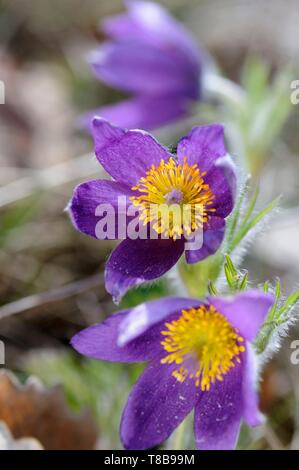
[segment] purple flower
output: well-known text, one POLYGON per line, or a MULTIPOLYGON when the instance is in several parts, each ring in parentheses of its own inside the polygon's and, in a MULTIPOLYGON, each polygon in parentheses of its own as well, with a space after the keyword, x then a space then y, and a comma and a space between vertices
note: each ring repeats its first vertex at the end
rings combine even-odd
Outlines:
POLYGON ((269 309, 273 305, 274 296, 254 289, 230 298, 211 297, 204 303, 194 299, 178 298, 165 298, 143 304, 129 311, 123 311, 111 316, 101 324, 83 330, 72 339, 72 345, 79 352, 88 357, 115 362, 150 362, 134 386, 126 404, 121 421, 120 432, 124 447, 128 449, 145 449, 161 444, 194 408, 194 430, 197 446, 201 449, 231 449, 235 447, 241 420, 253 427, 261 423, 261 416, 258 409, 258 399, 256 391, 257 376, 254 353, 250 343, 254 341, 269 309))
POLYGON ((222 242, 225 230, 225 219, 233 209, 236 185, 236 178, 234 166, 225 148, 223 127, 217 124, 195 128, 179 141, 176 156, 172 155, 149 134, 145 132, 120 129, 96 117, 93 122, 93 131, 95 143, 95 152, 98 160, 113 180, 94 180, 76 186, 69 208, 72 220, 76 228, 84 233, 97 238, 106 239, 125 238, 112 253, 106 265, 105 278, 107 291, 118 299, 130 288, 143 282, 155 280, 174 266, 185 250, 186 263, 196 263, 215 253, 222 242), (146 234, 145 239, 128 237, 132 217, 125 220, 126 235, 121 234, 123 212, 130 206, 135 208, 139 225, 151 228, 150 236, 146 234), (106 203, 116 212, 112 233, 101 233, 97 230, 98 224, 101 219, 97 207, 106 203), (190 220, 185 222, 184 217, 181 213, 167 214, 157 212, 161 208, 174 208, 180 211, 190 207, 190 220), (200 245, 185 242, 194 236, 196 242, 198 233, 202 238, 200 245), (125 197, 125 207, 119 209, 119 196, 125 197), (182 223, 176 222, 176 216, 181 216, 182 223))
POLYGON ((201 60, 195 43, 188 31, 165 10, 155 3, 132 0, 126 2, 128 9, 127 13, 112 17, 106 20, 103 25, 104 31, 110 39, 91 54, 91 62, 93 70, 97 78, 112 86, 129 93, 133 94, 133 97, 117 104, 100 108, 85 114, 81 119, 81 125, 89 127, 93 116, 98 115, 122 127, 133 128, 152 129, 176 120, 188 113, 192 103, 200 97, 201 60))

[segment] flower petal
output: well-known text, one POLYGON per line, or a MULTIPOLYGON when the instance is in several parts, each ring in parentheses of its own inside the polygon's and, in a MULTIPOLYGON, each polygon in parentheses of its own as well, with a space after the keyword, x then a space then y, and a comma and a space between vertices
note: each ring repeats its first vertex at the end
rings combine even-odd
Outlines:
POLYGON ((105 277, 106 289, 113 297, 115 301, 119 300, 128 289, 147 281, 151 281, 160 277, 168 271, 178 260, 183 253, 184 245, 184 240, 173 241, 172 239, 166 240, 160 240, 140 239, 134 240, 126 239, 119 244, 117 248, 113 251, 106 265, 105 277))
POLYGON ((235 166, 231 158, 227 153, 224 138, 224 127, 219 124, 212 124, 214 125, 196 127, 186 136, 181 139, 177 149, 178 159, 181 163, 185 157, 190 165, 197 164, 201 172, 205 172, 204 179, 205 183, 208 183, 215 197, 212 207, 216 209, 215 216, 225 217, 232 211, 235 199, 236 189, 236 171, 235 166))
POLYGON ((112 39, 118 40, 127 39, 142 39, 147 40, 148 36, 142 27, 127 13, 123 13, 119 15, 114 15, 105 19, 100 25, 100 30, 104 32, 106 36, 112 39))
POLYGON ((120 40, 128 39, 135 40, 141 40, 145 43, 158 46, 168 52, 179 51, 184 54, 185 60, 195 67, 198 66, 200 61, 197 43, 190 33, 184 26, 168 13, 162 6, 152 2, 136 1, 132 0, 126 2, 128 7, 128 13, 115 16, 109 18, 103 22, 103 29, 110 37, 120 40))
MULTIPOLYGON (((185 254, 187 263, 190 264, 196 263, 204 259, 213 254, 217 251, 221 244, 223 240, 225 232, 225 222, 223 218, 213 216, 204 226, 203 239, 203 243, 200 249, 186 250, 185 254)), ((192 246, 192 241, 189 241, 190 246, 192 246)))
POLYGON ((130 395, 122 416, 120 431, 123 444, 126 449, 137 450, 150 448, 163 442, 183 420, 193 408, 198 394, 198 389, 192 380, 187 380, 183 383, 178 382, 171 374, 177 365, 160 364, 160 358, 157 358, 147 367, 135 385, 130 395))
POLYGON ((100 324, 86 328, 78 333, 72 338, 71 343, 75 350, 87 357, 114 362, 144 362, 152 359, 160 353, 161 349, 161 340, 159 335, 161 326, 155 326, 151 328, 143 335, 132 341, 128 345, 121 347, 117 346, 117 341, 120 324, 130 311, 122 311, 109 317, 100 324))
POLYGON ((242 391, 243 363, 235 365, 224 377, 222 382, 218 380, 214 383, 209 391, 202 392, 195 407, 194 429, 197 447, 203 450, 229 450, 235 448, 242 416, 243 406, 242 391))
POLYGON ((174 313, 182 310, 200 306, 201 302, 196 299, 176 297, 166 297, 141 304, 131 310, 121 323, 120 325, 118 343, 120 345, 124 345, 143 334, 150 328, 168 317, 174 313))
POLYGON ((222 298, 216 297, 210 297, 209 302, 221 313, 228 319, 235 328, 239 330, 241 335, 249 341, 253 341, 256 337, 259 330, 263 323, 268 312, 274 301, 274 296, 271 294, 262 292, 256 289, 253 289, 237 295, 233 297, 222 298))
POLYGON ((149 44, 142 40, 131 39, 125 39, 115 42, 107 42, 102 45, 90 55, 90 63, 97 78, 112 86, 122 90, 136 94, 140 94, 159 95, 177 93, 183 96, 195 99, 198 97, 197 70, 190 66, 183 55, 172 51, 166 51, 154 45, 149 44))
POLYGON ((140 96, 126 100, 120 102, 112 105, 103 107, 86 113, 81 116, 78 123, 79 127, 87 129, 91 131, 92 125, 92 121, 95 116, 99 116, 113 123, 118 126, 129 129, 136 129, 136 128, 148 130, 160 127, 173 121, 175 121, 187 115, 189 111, 190 105, 189 101, 179 96, 166 95, 168 96, 157 96, 159 97, 140 96))
POLYGON ((226 155, 227 153, 224 140, 224 127, 219 124, 213 124, 211 125, 194 127, 190 133, 179 141, 177 149, 178 161, 183 162, 186 156, 189 165, 197 164, 202 172, 208 172, 217 159, 226 155))
POLYGON ((211 166, 204 179, 209 186, 215 198, 212 205, 215 210, 214 215, 226 218, 231 212, 233 208, 235 200, 237 186, 236 169, 231 157, 227 154, 226 156, 218 158, 215 162, 215 164, 211 166))
POLYGON ((135 185, 151 166, 152 164, 159 165, 161 160, 168 161, 170 156, 166 150, 148 133, 141 131, 127 131, 112 125, 103 119, 96 117, 93 121, 93 134, 95 145, 95 152, 99 161, 105 169, 114 179, 131 187, 135 185))
POLYGON ((244 408, 243 411, 243 418, 249 426, 256 426, 261 424, 265 420, 262 414, 259 410, 258 395, 257 391, 258 381, 258 374, 256 360, 254 351, 251 345, 248 343, 246 344, 245 361, 245 366, 242 391, 243 395, 244 408))
MULTIPOLYGON (((122 222, 120 215, 125 215, 126 209, 131 203, 129 198, 134 194, 127 186, 117 182, 105 180, 93 180, 77 186, 74 191, 73 196, 67 208, 70 214, 74 226, 80 231, 95 238, 108 239, 117 239, 120 231, 125 231, 128 218, 122 222), (104 209, 111 210, 111 229, 106 231, 106 235, 102 237, 96 231, 97 224, 101 218, 100 213, 96 211, 101 204, 104 209)), ((106 214, 101 214, 103 216, 106 214)))

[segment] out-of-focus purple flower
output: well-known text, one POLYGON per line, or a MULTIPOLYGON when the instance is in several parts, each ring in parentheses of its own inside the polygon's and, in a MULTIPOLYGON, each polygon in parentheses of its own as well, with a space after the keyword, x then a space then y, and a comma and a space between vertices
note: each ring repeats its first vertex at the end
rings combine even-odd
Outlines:
POLYGON ((114 87, 134 95, 132 98, 110 106, 106 106, 87 113, 81 117, 81 125, 89 127, 93 116, 98 115, 122 127, 131 128, 154 129, 186 115, 193 102, 201 97, 201 58, 195 42, 188 31, 164 9, 155 3, 132 0, 126 1, 129 10, 125 13, 108 19, 103 23, 103 30, 110 39, 91 54, 90 59, 93 70, 97 78, 114 87))
POLYGON ((129 131, 116 127, 101 119, 95 118, 93 122, 93 130, 96 156, 103 167, 112 177, 114 181, 102 180, 89 181, 76 187, 69 208, 72 220, 76 228, 84 233, 97 238, 110 239, 125 238, 112 253, 106 265, 105 278, 107 291, 117 300, 131 287, 158 278, 174 266, 184 252, 188 263, 196 263, 215 253, 222 242, 225 230, 225 219, 233 209, 236 186, 235 168, 225 148, 223 127, 218 124, 196 127, 178 142, 177 155, 172 155, 149 134, 143 131, 129 131), (146 234, 145 239, 140 238, 134 239, 128 235, 131 219, 127 219, 126 236, 120 236, 120 220, 122 213, 130 205, 134 207, 140 225, 151 228, 154 238, 146 234), (100 218, 97 207, 108 203, 116 212, 115 229, 112 234, 99 234, 96 228, 100 218), (185 221, 184 214, 176 226, 176 218, 169 222, 169 214, 160 214, 153 209, 163 207, 171 208, 173 204, 181 212, 186 207, 192 208, 192 217, 185 221), (200 245, 186 245, 186 239, 191 243, 197 241, 196 236, 198 232, 202 237, 200 245), (123 196, 126 202, 123 210, 118 207, 119 196, 123 196), (196 213, 199 206, 200 214, 196 213))
POLYGON ((257 376, 254 353, 250 344, 255 339, 269 309, 273 305, 274 296, 254 289, 231 298, 211 297, 204 303, 194 299, 180 298, 166 298, 153 301, 140 305, 130 311, 123 311, 111 316, 101 324, 83 330, 72 339, 72 345, 79 352, 88 357, 115 362, 150 362, 133 388, 126 405, 121 420, 120 433, 124 447, 128 449, 146 449, 161 444, 194 408, 194 429, 197 447, 201 449, 231 449, 235 447, 242 419, 250 426, 257 426, 261 421, 256 390, 257 376))

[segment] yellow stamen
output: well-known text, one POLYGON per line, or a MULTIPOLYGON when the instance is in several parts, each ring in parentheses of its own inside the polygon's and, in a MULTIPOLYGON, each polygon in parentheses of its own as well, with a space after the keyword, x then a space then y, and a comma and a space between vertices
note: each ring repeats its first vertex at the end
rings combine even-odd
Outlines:
POLYGON ((141 178, 133 190, 138 191, 141 195, 131 197, 132 203, 140 209, 140 219, 144 225, 150 222, 154 230, 159 234, 176 239, 181 237, 182 234, 189 235, 202 227, 209 217, 209 213, 216 211, 211 206, 214 200, 214 196, 209 186, 204 180, 205 173, 200 171, 197 165, 189 166, 185 158, 183 163, 178 163, 171 157, 166 164, 163 159, 158 166, 152 165, 151 169, 147 171, 146 176, 141 178))
POLYGON ((213 383, 217 380, 222 381, 224 375, 228 373, 230 369, 240 362, 240 356, 245 350, 243 337, 239 335, 235 328, 229 322, 229 321, 212 306, 202 306, 197 309, 183 310, 181 315, 177 320, 165 324, 167 329, 160 332, 165 338, 161 343, 168 355, 160 361, 164 364, 176 363, 179 367, 171 374, 180 382, 184 382, 187 378, 194 379, 196 386, 200 386, 203 391, 208 391, 213 383))

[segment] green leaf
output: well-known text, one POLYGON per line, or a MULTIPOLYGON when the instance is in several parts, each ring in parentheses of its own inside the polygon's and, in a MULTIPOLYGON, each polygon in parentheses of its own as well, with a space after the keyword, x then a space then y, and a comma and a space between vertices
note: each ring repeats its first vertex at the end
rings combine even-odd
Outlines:
POLYGON ((299 291, 295 291, 297 292, 292 293, 285 301, 283 305, 278 311, 276 316, 278 320, 283 314, 284 314, 288 312, 295 306, 298 301, 299 303, 299 291))
POLYGON ((237 274, 238 273, 237 270, 234 265, 230 257, 228 256, 230 255, 226 255, 225 257, 226 261, 226 266, 227 264, 228 269, 233 277, 235 277, 237 274))
POLYGON ((210 295, 218 296, 216 295, 218 295, 218 291, 216 287, 212 281, 209 281, 208 287, 208 291, 210 295))
MULTIPOLYGON (((281 295, 281 283, 278 279, 275 291, 275 300, 274 304, 267 317, 266 321, 261 329, 261 330, 255 343, 255 348, 258 353, 262 353, 265 349, 271 340, 271 338, 276 329, 280 327, 281 325, 286 324, 291 320, 293 316, 291 312, 293 308, 299 301, 299 291, 292 293, 282 304, 281 295)), ((268 292, 268 281, 264 285, 265 286, 268 292)))
POLYGON ((280 279, 278 279, 275 291, 275 302, 269 314, 268 315, 268 320, 266 321, 270 321, 274 320, 276 311, 277 309, 280 298, 281 292, 281 284, 280 279))
POLYGON ((265 282, 263 286, 263 290, 266 294, 269 290, 269 281, 265 281, 265 282))
POLYGON ((241 291, 246 289, 248 281, 248 273, 247 270, 243 277, 241 281, 239 286, 239 290, 241 290, 241 291))
POLYGON ((284 70, 275 76, 272 86, 268 88, 263 100, 255 111, 255 117, 251 122, 251 127, 249 131, 250 146, 254 146, 256 154, 264 155, 276 139, 292 109, 292 104, 289 97, 289 85, 292 79, 292 73, 290 69, 284 70))
POLYGON ((225 255, 225 259, 224 270, 228 285, 230 289, 234 292, 239 290, 239 281, 241 278, 241 273, 237 270, 232 261, 229 255, 225 255))
POLYGON ((248 57, 244 65, 242 73, 241 82, 244 88, 247 92, 250 99, 250 103, 254 105, 258 104, 263 98, 267 90, 268 81, 269 75, 269 67, 260 59, 256 57, 248 57))
POLYGON ((230 250, 230 252, 232 252, 252 229, 257 225, 273 210, 278 206, 280 199, 280 197, 279 197, 275 199, 263 209, 259 212, 250 220, 246 223, 244 225, 242 221, 242 223, 240 229, 237 234, 231 245, 230 250))
POLYGON ((236 229, 239 221, 241 210, 244 200, 247 195, 249 188, 249 186, 250 176, 246 181, 242 188, 241 187, 240 192, 232 214, 231 215, 228 219, 227 224, 227 234, 226 243, 229 247, 235 234, 236 229))
POLYGON ((224 270, 227 282, 229 287, 232 289, 234 288, 234 279, 226 263, 224 266, 224 270))
POLYGON ((255 191, 247 209, 242 220, 242 225, 245 225, 248 221, 251 216, 254 209, 256 205, 256 203, 259 193, 259 187, 257 187, 255 191))

